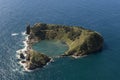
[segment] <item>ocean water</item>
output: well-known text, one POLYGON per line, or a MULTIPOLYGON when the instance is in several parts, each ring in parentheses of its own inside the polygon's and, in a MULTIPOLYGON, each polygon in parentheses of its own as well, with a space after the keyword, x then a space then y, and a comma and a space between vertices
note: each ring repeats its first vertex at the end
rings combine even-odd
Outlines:
MULTIPOLYGON (((120 80, 120 34, 119 36, 120 30, 120 0, 28 0, 0 0, 0 80, 120 80), (99 32, 103 35, 105 42, 103 51, 95 54, 92 54, 83 58, 76 59, 68 57, 62 58, 55 58, 53 63, 51 63, 43 68, 32 72, 24 72, 22 68, 18 63, 18 61, 16 57, 16 50, 20 49, 24 47, 22 42, 25 38, 21 33, 25 31, 25 27, 27 23, 28 23, 32 25, 37 22, 41 22, 57 24, 73 25, 82 26, 89 29, 95 30, 99 32)), ((54 48, 53 51, 54 53, 54 48)))

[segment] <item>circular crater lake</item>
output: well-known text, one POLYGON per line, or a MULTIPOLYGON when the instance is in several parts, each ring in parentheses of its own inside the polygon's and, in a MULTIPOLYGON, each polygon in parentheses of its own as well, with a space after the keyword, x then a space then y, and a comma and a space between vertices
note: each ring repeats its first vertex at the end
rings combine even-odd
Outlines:
POLYGON ((43 40, 37 43, 33 44, 32 48, 37 51, 45 54, 52 57, 58 56, 65 53, 66 50, 67 52, 68 48, 67 44, 60 42, 62 41, 50 40, 43 40))

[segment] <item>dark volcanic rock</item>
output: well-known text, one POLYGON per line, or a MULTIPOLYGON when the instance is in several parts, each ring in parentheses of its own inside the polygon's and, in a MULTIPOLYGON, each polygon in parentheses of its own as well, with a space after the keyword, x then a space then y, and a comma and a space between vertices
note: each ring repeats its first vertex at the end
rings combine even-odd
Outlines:
POLYGON ((24 57, 23 53, 20 53, 20 57, 21 59, 25 59, 25 55, 24 57))
POLYGON ((26 61, 21 61, 21 63, 26 63, 26 61))
POLYGON ((29 24, 26 28, 26 34, 30 34, 30 26, 29 24))

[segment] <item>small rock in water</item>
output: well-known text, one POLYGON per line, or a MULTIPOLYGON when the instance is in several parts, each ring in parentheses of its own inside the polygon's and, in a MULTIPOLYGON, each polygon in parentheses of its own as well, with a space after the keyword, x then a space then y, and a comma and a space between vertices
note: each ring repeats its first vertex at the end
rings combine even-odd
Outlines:
POLYGON ((25 59, 25 55, 24 57, 23 53, 20 53, 20 57, 21 59, 25 59))
POLYGON ((21 63, 26 63, 26 61, 21 61, 21 63))
POLYGON ((26 34, 30 34, 30 26, 29 24, 26 28, 26 34))

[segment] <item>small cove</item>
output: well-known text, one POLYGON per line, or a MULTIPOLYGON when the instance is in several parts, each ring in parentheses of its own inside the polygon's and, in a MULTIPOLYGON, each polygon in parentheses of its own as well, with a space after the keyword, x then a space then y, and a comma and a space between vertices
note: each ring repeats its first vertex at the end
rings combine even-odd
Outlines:
POLYGON ((68 46, 60 41, 52 40, 43 40, 37 43, 33 44, 32 48, 37 51, 45 54, 51 57, 60 56, 58 55, 64 54, 64 52, 68 50, 68 46))

